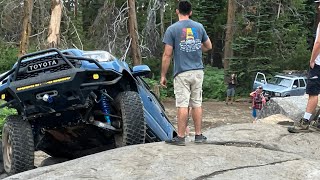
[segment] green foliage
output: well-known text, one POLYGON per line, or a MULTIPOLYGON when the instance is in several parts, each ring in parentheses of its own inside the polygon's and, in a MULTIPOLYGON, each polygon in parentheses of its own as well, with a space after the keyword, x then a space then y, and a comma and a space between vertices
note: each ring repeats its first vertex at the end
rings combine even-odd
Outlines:
POLYGON ((268 73, 272 73, 290 69, 293 70, 302 70, 307 68, 310 55, 309 47, 307 43, 307 37, 310 36, 308 29, 305 28, 307 24, 306 21, 310 15, 306 11, 305 1, 301 0, 297 0, 281 1, 281 5, 279 8, 279 3, 272 0, 268 0, 264 1, 258 1, 249 3, 246 7, 242 7, 237 17, 236 22, 238 29, 235 34, 235 38, 233 43, 234 57, 230 61, 230 67, 229 72, 234 72, 238 74, 238 79, 240 82, 241 87, 239 89, 244 92, 245 90, 251 88, 253 79, 257 71, 268 73))
POLYGON ((2 129, 5 122, 5 118, 10 115, 16 114, 17 113, 15 109, 10 109, 6 107, 2 109, 0 109, 0 137, 2 134, 2 129))
MULTIPOLYGON (((161 70, 161 59, 157 58, 153 57, 155 58, 150 58, 143 60, 143 64, 144 64, 148 65, 151 70, 152 78, 158 78, 158 80, 160 80, 161 70)), ((167 77, 172 77, 173 73, 173 64, 172 62, 167 73, 167 77)))
POLYGON ((169 98, 173 98, 175 97, 174 94, 173 81, 173 77, 172 79, 171 77, 167 79, 167 88, 161 88, 160 91, 161 99, 169 98))
POLYGON ((144 77, 143 80, 147 83, 150 88, 154 87, 154 86, 158 85, 158 81, 155 79, 148 78, 144 77))
MULTIPOLYGON (((204 100, 209 99, 214 99, 223 100, 225 97, 226 90, 226 86, 224 83, 224 71, 220 69, 208 66, 205 69, 205 73, 203 85, 203 96, 204 100)), ((152 87, 159 84, 161 67, 161 61, 156 59, 146 61, 145 62, 150 68, 152 70, 152 74, 151 78, 145 78, 145 80, 148 84, 151 88, 152 87)), ((160 89, 161 99, 170 98, 174 98, 173 82, 172 71, 172 65, 171 68, 168 73, 167 78, 167 88, 162 88, 160 89)))
POLYGON ((311 55, 310 50, 309 51, 306 47, 308 46, 306 41, 306 37, 302 36, 304 37, 298 37, 296 46, 294 48, 293 52, 289 56, 287 64, 287 69, 302 70, 307 70, 309 66, 308 60, 309 60, 311 55))
MULTIPOLYGON (((150 87, 152 87, 159 84, 161 73, 161 59, 157 58, 148 58, 150 59, 145 59, 143 62, 143 64, 145 64, 149 66, 151 70, 151 76, 150 78, 146 80, 150 87)), ((172 78, 173 72, 173 65, 170 65, 167 75, 167 88, 160 88, 160 99, 171 98, 175 97, 174 96, 173 87, 173 82, 172 78)))
POLYGON ((89 0, 82 0, 84 1, 80 1, 80 8, 82 19, 81 17, 82 23, 82 30, 88 35, 90 28, 99 12, 98 10, 104 5, 104 1, 106 0, 93 0, 95 1, 89 0))
POLYGON ((136 6, 137 20, 139 29, 137 30, 141 31, 144 27, 146 24, 148 16, 147 12, 149 3, 149 0, 138 0, 140 1, 136 1, 136 6))
POLYGON ((226 90, 226 86, 224 83, 224 71, 220 69, 208 66, 206 66, 204 73, 205 71, 203 86, 203 96, 204 100, 209 99, 213 99, 222 100, 225 98, 226 90))
POLYGON ((0 41, 0 73, 2 73, 11 69, 13 65, 17 60, 18 48, 14 47, 16 46, 12 46, 5 44, 6 43, 0 41))
MULTIPOLYGON (((238 95, 246 95, 251 89, 253 78, 257 71, 269 73, 279 72, 283 70, 306 70, 315 35, 316 23, 316 8, 313 1, 301 0, 288 0, 277 1, 273 0, 255 1, 244 0, 237 3, 235 28, 233 45, 234 56, 230 61, 230 68, 226 71, 227 75, 231 72, 237 73, 239 84, 237 88, 238 95)), ((126 22, 127 14, 123 10, 123 16, 118 16, 117 12, 128 0, 84 0, 78 1, 77 12, 73 1, 64 1, 64 5, 67 11, 62 20, 61 27, 61 40, 65 47, 82 47, 79 38, 83 44, 84 49, 109 49, 109 41, 115 36, 109 30, 116 21, 124 21, 118 26, 114 49, 112 53, 120 57, 127 47, 128 41, 127 26, 126 22), (114 4, 116 8, 112 10, 114 4)), ((204 55, 204 63, 220 66, 223 53, 225 25, 227 21, 227 0, 192 0, 193 8, 192 19, 203 24, 215 48, 212 54, 204 55)), ((0 10, 5 12, 1 22, 0 35, 0 74, 10 69, 17 59, 19 39, 20 35, 22 13, 19 1, 4 1, 0 10)), ((161 64, 161 56, 163 49, 160 35, 160 10, 156 8, 154 12, 155 22, 155 29, 158 33, 152 33, 158 37, 151 36, 155 46, 154 51, 147 51, 152 48, 146 45, 145 35, 142 31, 148 25, 148 7, 157 1, 143 0, 137 0, 136 4, 139 39, 144 57, 155 57, 150 59, 143 59, 143 63, 149 65, 152 70, 151 84, 157 84, 160 78, 161 64)), ((41 43, 45 42, 47 31, 43 31, 49 22, 50 10, 50 1, 40 3, 36 2, 33 11, 32 34, 29 50, 42 48, 41 43)), ((204 98, 223 99, 225 92, 225 85, 220 83, 222 71, 217 69, 206 67, 206 73, 204 85, 204 98)), ((165 29, 178 20, 175 10, 178 0, 165 1, 164 24, 165 29)), ((161 97, 173 97, 172 64, 168 72, 168 89, 161 88, 161 97)))
POLYGON ((222 68, 222 62, 223 50, 225 25, 227 21, 227 0, 216 0, 212 1, 204 0, 194 0, 196 1, 191 1, 193 6, 193 11, 191 19, 200 22, 204 27, 206 31, 214 46, 213 51, 204 54, 204 64, 222 68))
POLYGON ((208 1, 206 0, 195 0, 197 1, 192 1, 193 9, 193 14, 191 18, 203 24, 206 30, 209 37, 215 37, 215 35, 219 32, 223 32, 224 30, 223 26, 226 22, 226 7, 227 1, 223 0, 208 1))

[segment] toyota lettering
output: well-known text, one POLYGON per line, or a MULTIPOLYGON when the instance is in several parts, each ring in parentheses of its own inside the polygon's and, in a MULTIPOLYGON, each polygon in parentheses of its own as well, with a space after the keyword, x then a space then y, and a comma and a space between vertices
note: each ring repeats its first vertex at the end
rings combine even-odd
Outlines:
POLYGON ((33 71, 40 70, 48 68, 57 66, 58 64, 58 60, 48 60, 50 61, 45 61, 37 63, 32 64, 28 66, 28 70, 29 72, 33 71))

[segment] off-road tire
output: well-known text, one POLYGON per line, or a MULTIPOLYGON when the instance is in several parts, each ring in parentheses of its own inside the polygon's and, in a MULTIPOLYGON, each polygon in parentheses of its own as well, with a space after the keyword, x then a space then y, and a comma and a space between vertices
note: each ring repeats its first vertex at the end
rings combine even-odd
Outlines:
POLYGON ((143 109, 143 107, 140 96, 137 92, 129 91, 124 91, 126 92, 122 92, 116 97, 115 102, 115 107, 122 118, 121 124, 122 130, 121 134, 116 134, 115 137, 115 146, 118 147, 137 144, 141 144, 145 143, 146 127, 143 109))
POLYGON ((30 170, 34 168, 34 142, 33 135, 30 123, 27 121, 22 120, 21 116, 16 115, 12 115, 7 117, 5 123, 3 127, 2 136, 2 142, 3 160, 5 172, 10 175, 25 171, 30 170))

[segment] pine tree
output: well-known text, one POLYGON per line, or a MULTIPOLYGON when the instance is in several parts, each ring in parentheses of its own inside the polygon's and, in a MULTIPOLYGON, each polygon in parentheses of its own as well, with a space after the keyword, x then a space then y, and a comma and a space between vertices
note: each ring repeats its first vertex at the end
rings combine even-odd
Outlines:
POLYGON ((263 72, 270 74, 291 68, 297 69, 298 68, 305 69, 307 64, 304 62, 309 56, 307 41, 308 31, 305 27, 305 18, 307 18, 306 14, 304 14, 306 7, 303 0, 278 1, 268 0, 255 2, 247 2, 246 6, 244 6, 238 14, 236 38, 233 45, 235 55, 230 64, 230 71, 236 72, 240 75, 239 78, 245 88, 250 88, 252 82, 254 75, 257 71, 263 72))
POLYGON ((193 9, 193 14, 191 18, 203 24, 205 29, 207 33, 214 45, 214 50, 208 53, 208 56, 205 57, 205 63, 217 67, 222 68, 222 59, 224 39, 223 40, 224 34, 224 25, 226 21, 226 0, 205 1, 207 0, 198 0, 196 1, 192 1, 193 9))

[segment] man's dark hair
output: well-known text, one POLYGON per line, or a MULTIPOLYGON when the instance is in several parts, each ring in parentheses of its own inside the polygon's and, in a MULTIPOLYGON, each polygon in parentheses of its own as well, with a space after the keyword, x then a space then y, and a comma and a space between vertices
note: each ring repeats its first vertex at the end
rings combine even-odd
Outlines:
POLYGON ((190 1, 186 0, 180 0, 178 4, 178 9, 180 13, 181 14, 185 16, 185 15, 189 15, 192 10, 192 5, 190 1))

